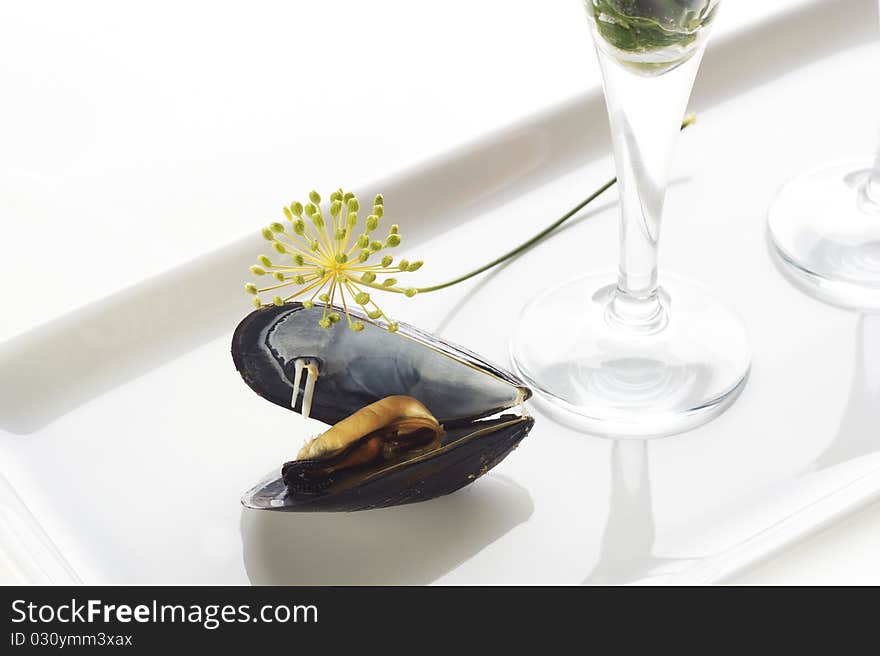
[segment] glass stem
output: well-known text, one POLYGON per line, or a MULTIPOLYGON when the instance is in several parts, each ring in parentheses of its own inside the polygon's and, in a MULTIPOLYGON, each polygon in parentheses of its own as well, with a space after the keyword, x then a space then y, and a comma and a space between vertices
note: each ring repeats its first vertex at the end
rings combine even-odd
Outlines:
POLYGON ((623 67, 597 48, 602 71, 613 142, 621 206, 619 279, 607 311, 608 320, 624 328, 640 332, 654 332, 666 326, 667 318, 659 293, 658 274, 658 250, 663 208, 670 165, 681 124, 704 49, 700 47, 686 63, 659 75, 643 75, 623 67))

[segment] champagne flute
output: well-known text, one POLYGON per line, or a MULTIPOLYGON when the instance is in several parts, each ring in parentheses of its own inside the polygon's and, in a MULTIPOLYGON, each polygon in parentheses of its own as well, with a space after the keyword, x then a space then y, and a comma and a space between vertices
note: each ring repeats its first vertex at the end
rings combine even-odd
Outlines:
POLYGON ((540 404, 554 418, 588 432, 615 437, 645 438, 673 434, 694 428, 720 414, 740 393, 750 369, 750 351, 746 331, 740 319, 699 284, 668 275, 658 279, 658 246, 668 170, 681 123, 719 0, 585 0, 588 19, 601 67, 613 141, 621 207, 619 272, 591 274, 566 282, 530 302, 524 309, 511 340, 511 358, 515 369, 535 391, 540 404))
POLYGON ((831 163, 801 175, 790 181, 780 190, 768 213, 768 226, 770 237, 786 273, 799 287, 822 300, 845 307, 863 310, 880 310, 880 145, 872 164, 869 158, 831 163))

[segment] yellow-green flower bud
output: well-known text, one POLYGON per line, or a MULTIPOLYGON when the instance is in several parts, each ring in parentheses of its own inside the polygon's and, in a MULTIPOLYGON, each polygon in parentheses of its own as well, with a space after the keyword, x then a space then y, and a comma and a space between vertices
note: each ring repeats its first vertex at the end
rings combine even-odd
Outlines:
POLYGON ((383 247, 383 243, 377 240, 376 241, 372 241, 370 244, 370 249, 375 252, 381 250, 383 247))
POLYGON ((303 255, 297 253, 292 256, 292 260, 296 265, 301 266, 304 264, 305 260, 303 256, 303 255))
POLYGON ((318 211, 316 206, 312 203, 308 203, 305 207, 305 212, 306 216, 310 217, 318 211))
POLYGON ((310 245, 310 249, 315 252, 319 251, 320 247, 319 243, 317 240, 313 240, 310 245))
POLYGON ((375 230, 378 226, 379 221, 379 217, 374 214, 368 216, 365 222, 366 227, 367 231, 375 230))
POLYGON ((311 217, 313 223, 318 229, 322 229, 324 227, 325 223, 323 216, 319 213, 315 212, 317 213, 312 214, 311 217))
POLYGON ((322 267, 319 267, 315 269, 315 273, 317 274, 319 278, 323 278, 326 274, 326 270, 322 267))
POLYGON ((385 287, 391 287, 397 284, 397 279, 393 278, 389 278, 384 281, 383 281, 382 285, 385 287))
POLYGON ((340 264, 345 264, 348 260, 348 256, 344 253, 340 253, 335 256, 335 261, 340 264))
POLYGON ((287 251, 285 247, 281 242, 275 241, 273 243, 273 247, 274 247, 276 251, 282 254, 286 253, 287 251))
POLYGON ((359 263, 364 263, 369 259, 371 252, 367 249, 362 249, 359 254, 358 259, 359 263))
POLYGON ((274 296, 273 301, 273 303, 277 306, 282 306, 284 303, 281 297, 279 296, 274 296))
POLYGON ((342 204, 340 200, 335 200, 331 203, 330 210, 331 215, 336 216, 341 212, 342 204))
POLYGON ((247 283, 245 286, 245 290, 250 294, 252 294, 256 295, 258 292, 257 286, 251 283, 247 283))
POLYGON ((387 329, 389 332, 394 333, 398 331, 399 327, 399 326, 397 322, 392 322, 388 325, 387 329))
POLYGON ((335 201, 341 201, 343 196, 342 190, 341 189, 335 191, 331 193, 330 197, 331 203, 335 201))
POLYGON ((390 228, 390 234, 398 234, 399 230, 399 226, 397 224, 393 224, 390 228))
POLYGON ((259 309, 262 307, 262 303, 258 297, 255 297, 252 302, 255 308, 259 309))
POLYGON ((257 265, 250 266, 250 270, 253 274, 263 276, 261 275, 266 275, 266 272, 267 273, 265 269, 257 265))
POLYGON ((291 204, 290 208, 293 215, 297 217, 301 217, 303 212, 303 206, 299 201, 295 201, 291 204))
POLYGON ((305 230, 305 222, 301 219, 297 219, 293 225, 293 229, 296 234, 300 236, 304 234, 305 230))
POLYGON ((368 271, 361 276, 361 280, 366 283, 370 283, 374 282, 376 278, 376 273, 368 271))
POLYGON ((277 272, 272 275, 277 279, 277 280, 282 282, 286 279, 285 278, 282 272, 277 272))
POLYGON ((314 304, 313 303, 312 301, 308 300, 307 301, 303 301, 302 304, 303 308, 308 309, 312 308, 314 304))
POLYGON ((350 229, 356 226, 358 219, 357 212, 349 212, 347 216, 347 224, 350 229))
POLYGON ((343 201, 346 202, 355 197, 355 194, 352 192, 346 192, 343 197, 343 201))
POLYGON ((359 203, 356 197, 353 197, 347 200, 347 207, 350 212, 357 212, 359 209, 359 203))
POLYGON ((369 312, 368 311, 368 316, 369 318, 374 320, 380 318, 382 315, 382 311, 377 309, 369 312))
POLYGON ((332 326, 332 323, 329 318, 323 318, 318 321, 318 325, 323 328, 328 329, 332 326))
POLYGON ((414 288, 408 288, 404 290, 405 297, 406 296, 410 298, 413 297, 417 294, 417 290, 414 288))
POLYGON ((357 243, 358 247, 363 249, 368 247, 370 242, 368 235, 363 234, 358 237, 357 243))
POLYGON ((380 205, 376 205, 373 209, 373 212, 377 217, 382 218, 384 215, 384 206, 380 205))
POLYGON ((272 222, 269 227, 272 231, 278 233, 284 232, 285 228, 286 227, 282 224, 278 222, 272 222))
POLYGON ((301 285, 305 283, 305 277, 300 274, 293 276, 293 280, 295 284, 301 285))
POLYGON ((259 262, 265 267, 271 267, 273 266, 271 261, 267 256, 263 255, 259 255, 258 258, 259 262))
POLYGON ((409 266, 409 261, 405 259, 401 259, 398 264, 398 269, 403 272, 403 271, 407 271, 409 266))
POLYGON ((352 331, 359 332, 363 330, 364 328, 364 324, 360 321, 355 321, 350 324, 350 328, 352 331))
POLYGON ((390 266, 393 262, 393 258, 391 255, 387 255, 385 256, 384 256, 381 262, 382 266, 386 268, 390 266))
POLYGON ((290 209, 286 205, 284 208, 283 206, 283 211, 286 218, 291 221, 293 220, 293 215, 290 209))
POLYGON ((384 205, 384 199, 382 194, 380 193, 375 196, 374 201, 374 205, 384 205))
POLYGON ((386 245, 390 247, 396 247, 401 243, 401 239, 399 235, 395 234, 390 234, 386 241, 386 245))
POLYGON ((346 230, 341 228, 340 228, 335 231, 334 236, 335 240, 340 240, 344 239, 346 234, 346 230))
POLYGON ((333 312, 328 315, 329 320, 333 323, 337 323, 341 320, 341 316, 336 312, 333 312))
POLYGON ((263 228, 261 233, 263 237, 269 241, 273 241, 275 238, 273 232, 268 228, 263 228))
POLYGON ((316 205, 320 204, 321 200, 321 196, 319 195, 317 191, 313 190, 309 193, 309 200, 316 205))
POLYGON ((323 293, 319 296, 319 300, 323 301, 324 303, 329 302, 329 294, 327 293, 323 293))
POLYGON ((410 262, 408 269, 406 269, 410 272, 414 272, 418 270, 423 265, 423 261, 416 261, 411 263, 410 262))
POLYGON ((356 303, 363 306, 370 302, 370 295, 365 292, 359 292, 354 298, 356 303))

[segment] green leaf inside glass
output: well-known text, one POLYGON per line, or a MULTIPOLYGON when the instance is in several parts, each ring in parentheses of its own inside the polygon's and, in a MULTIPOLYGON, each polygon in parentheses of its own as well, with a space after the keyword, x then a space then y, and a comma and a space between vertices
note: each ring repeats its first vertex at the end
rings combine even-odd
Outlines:
POLYGON ((630 53, 644 53, 671 48, 687 49, 698 37, 701 30, 712 21, 717 4, 716 0, 586 0, 587 9, 595 20, 596 28, 603 39, 616 49, 630 53))

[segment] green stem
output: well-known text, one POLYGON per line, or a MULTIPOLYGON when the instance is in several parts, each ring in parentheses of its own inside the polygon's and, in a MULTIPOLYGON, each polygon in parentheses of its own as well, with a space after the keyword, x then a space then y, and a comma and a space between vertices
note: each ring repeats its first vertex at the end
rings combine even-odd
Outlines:
MULTIPOLYGON (((512 250, 482 266, 457 278, 441 284, 417 289, 420 294, 444 289, 465 281, 482 273, 524 252, 545 238, 574 216, 581 210, 616 184, 618 178, 614 177, 568 211, 558 219, 535 235, 512 250)), ((687 114, 681 126, 682 131, 696 121, 696 114, 687 114)))
POLYGON ((616 177, 607 182, 585 199, 579 203, 554 222, 525 242, 488 263, 472 271, 450 281, 437 285, 418 289, 419 294, 443 289, 467 280, 486 271, 523 252, 536 244, 559 227, 586 206, 614 185, 617 181, 616 177))

